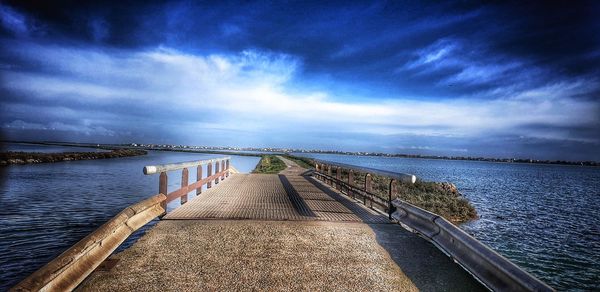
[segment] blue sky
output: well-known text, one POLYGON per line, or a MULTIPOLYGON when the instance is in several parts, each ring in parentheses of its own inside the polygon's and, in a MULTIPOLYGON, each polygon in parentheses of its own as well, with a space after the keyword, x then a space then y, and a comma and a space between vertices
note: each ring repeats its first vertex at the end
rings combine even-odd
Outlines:
POLYGON ((224 146, 291 147, 297 148, 463 156, 518 157, 545 159, 600 160, 600 40, 599 3, 590 2, 551 4, 547 2, 484 4, 473 2, 440 3, 412 1, 316 3, 220 2, 206 3, 164 1, 80 3, 76 1, 41 2, 37 1, 3 1, 0 5, 1 26, 0 35, 1 108, 0 125, 4 139, 163 143, 224 146))

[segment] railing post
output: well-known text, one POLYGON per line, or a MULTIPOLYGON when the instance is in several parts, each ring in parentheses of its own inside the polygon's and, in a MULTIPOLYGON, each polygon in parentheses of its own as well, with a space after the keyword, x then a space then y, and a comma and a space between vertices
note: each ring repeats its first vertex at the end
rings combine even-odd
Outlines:
MULTIPOLYGON (((222 160, 221 163, 221 171, 225 171, 226 170, 225 161, 226 160, 222 160)), ((225 178, 225 174, 224 172, 221 176, 221 180, 224 180, 225 178)))
POLYGON ((315 163, 315 171, 318 172, 319 172, 319 164, 317 163, 315 163))
MULTIPOLYGON (((167 173, 165 172, 161 172, 159 178, 159 193, 165 195, 165 197, 168 193, 167 190, 168 180, 167 173)), ((161 202, 161 206, 165 211, 166 214, 167 206, 166 200, 161 202)))
POLYGON ((220 165, 218 161, 216 161, 215 164, 215 175, 216 175, 218 176, 216 177, 214 183, 215 181, 215 185, 218 184, 220 179, 218 175, 217 175, 220 171, 219 169, 219 165, 220 165))
POLYGON ((329 177, 328 176, 329 184, 329 185, 333 185, 331 184, 333 183, 331 179, 332 173, 332 167, 331 165, 327 165, 327 173, 329 177))
POLYGON ((353 193, 352 188, 354 185, 354 174, 352 169, 349 169, 348 172, 348 186, 349 184, 348 192, 348 196, 354 198, 354 191, 353 193))
MULTIPOLYGON (((184 168, 182 171, 181 188, 187 188, 188 184, 189 172, 187 168, 184 168)), ((185 204, 187 202, 188 198, 188 193, 185 193, 185 194, 181 196, 180 201, 181 205, 185 204)))
POLYGON ((392 179, 390 180, 389 189, 388 207, 388 211, 389 219, 392 219, 392 214, 395 210, 394 211, 395 207, 392 205, 392 201, 396 199, 398 195, 397 184, 397 183, 396 179, 392 179))
POLYGON ((371 195, 369 194, 372 193, 372 177, 370 173, 367 173, 365 176, 365 183, 364 190, 368 193, 364 198, 363 202, 366 206, 367 201, 367 197, 371 195))
POLYGON ((227 172, 226 173, 226 177, 229 177, 230 173, 230 161, 228 158, 226 161, 226 168, 227 172))
POLYGON ((341 173, 342 169, 341 167, 337 167, 336 170, 336 180, 337 178, 336 185, 336 189, 339 191, 341 191, 342 184, 341 183, 341 173))
MULTIPOLYGON (((208 178, 212 176, 212 164, 210 161, 207 165, 207 178, 208 178)), ((207 184, 207 188, 211 188, 212 186, 212 181, 210 180, 208 180, 207 184)))
MULTIPOLYGON (((197 181, 201 181, 202 179, 202 165, 198 165, 200 166, 197 166, 197 181)), ((202 190, 202 186, 201 186, 197 189, 196 190, 196 195, 197 195, 201 194, 202 190)))

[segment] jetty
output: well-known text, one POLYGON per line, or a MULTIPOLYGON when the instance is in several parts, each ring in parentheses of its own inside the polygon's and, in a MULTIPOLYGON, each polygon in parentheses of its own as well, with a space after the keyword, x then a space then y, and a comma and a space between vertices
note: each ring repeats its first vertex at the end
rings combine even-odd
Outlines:
POLYGON ((516 291, 548 291, 552 289, 442 218, 397 199, 396 183, 414 183, 414 176, 361 168, 367 175, 364 186, 353 186, 352 166, 316 161, 314 170, 302 168, 293 161, 280 156, 288 168, 277 174, 245 174, 237 172, 227 157, 217 159, 144 167, 144 174, 158 176, 158 194, 127 208, 101 227, 11 289, 15 291, 62 291, 66 290, 97 291, 294 290, 455 291, 511 290, 516 291), (388 199, 373 195, 369 171, 390 176, 388 199), (161 219, 130 247, 119 253, 113 253, 132 233, 157 218, 161 219), (181 170, 181 188, 168 191, 169 172, 181 170), (188 170, 191 166, 196 168, 196 181, 190 183, 188 170), (167 204, 178 199, 181 205, 171 210, 167 204))

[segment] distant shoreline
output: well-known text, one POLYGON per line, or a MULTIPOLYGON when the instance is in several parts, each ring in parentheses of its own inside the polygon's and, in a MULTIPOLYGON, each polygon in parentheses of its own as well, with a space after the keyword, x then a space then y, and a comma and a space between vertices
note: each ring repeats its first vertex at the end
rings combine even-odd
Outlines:
POLYGON ((71 152, 53 153, 23 152, 20 151, 16 152, 0 152, 0 166, 15 165, 29 164, 50 163, 71 161, 103 159, 127 157, 146 155, 147 151, 135 149, 116 149, 108 152, 71 152))
POLYGON ((354 156, 365 156, 380 157, 448 160, 476 161, 502 163, 538 164, 555 165, 588 166, 596 167, 600 166, 600 162, 594 161, 579 161, 549 160, 526 159, 514 158, 497 158, 475 157, 422 155, 412 154, 395 154, 376 152, 352 152, 344 151, 312 150, 277 148, 219 147, 175 145, 157 144, 99 144, 87 143, 65 142, 55 142, 5 141, 1 143, 18 143, 42 145, 82 147, 95 148, 117 148, 138 149, 160 151, 170 151, 194 153, 201 153, 231 155, 250 156, 255 156, 259 157, 263 155, 274 154, 330 154, 354 156), (255 151, 263 153, 248 153, 242 151, 255 151))

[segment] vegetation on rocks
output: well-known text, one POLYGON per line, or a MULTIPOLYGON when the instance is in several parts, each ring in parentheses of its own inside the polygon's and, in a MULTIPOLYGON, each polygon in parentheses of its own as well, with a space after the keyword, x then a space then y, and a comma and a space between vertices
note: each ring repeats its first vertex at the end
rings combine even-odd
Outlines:
POLYGON ((437 214, 454 223, 462 223, 477 218, 477 213, 473 205, 465 198, 461 195, 452 183, 442 182, 432 182, 418 181, 414 184, 398 184, 398 190, 400 199, 417 206, 437 214))
POLYGON ((0 152, 0 165, 21 164, 46 163, 67 161, 84 160, 101 159, 125 157, 144 155, 146 155, 148 151, 132 149, 115 149, 115 150, 104 152, 74 152, 52 153, 24 152, 0 152))
POLYGON ((260 160, 256 167, 253 171, 253 173, 257 173, 270 174, 278 173, 286 168, 286 164, 281 160, 274 155, 262 155, 260 160))

